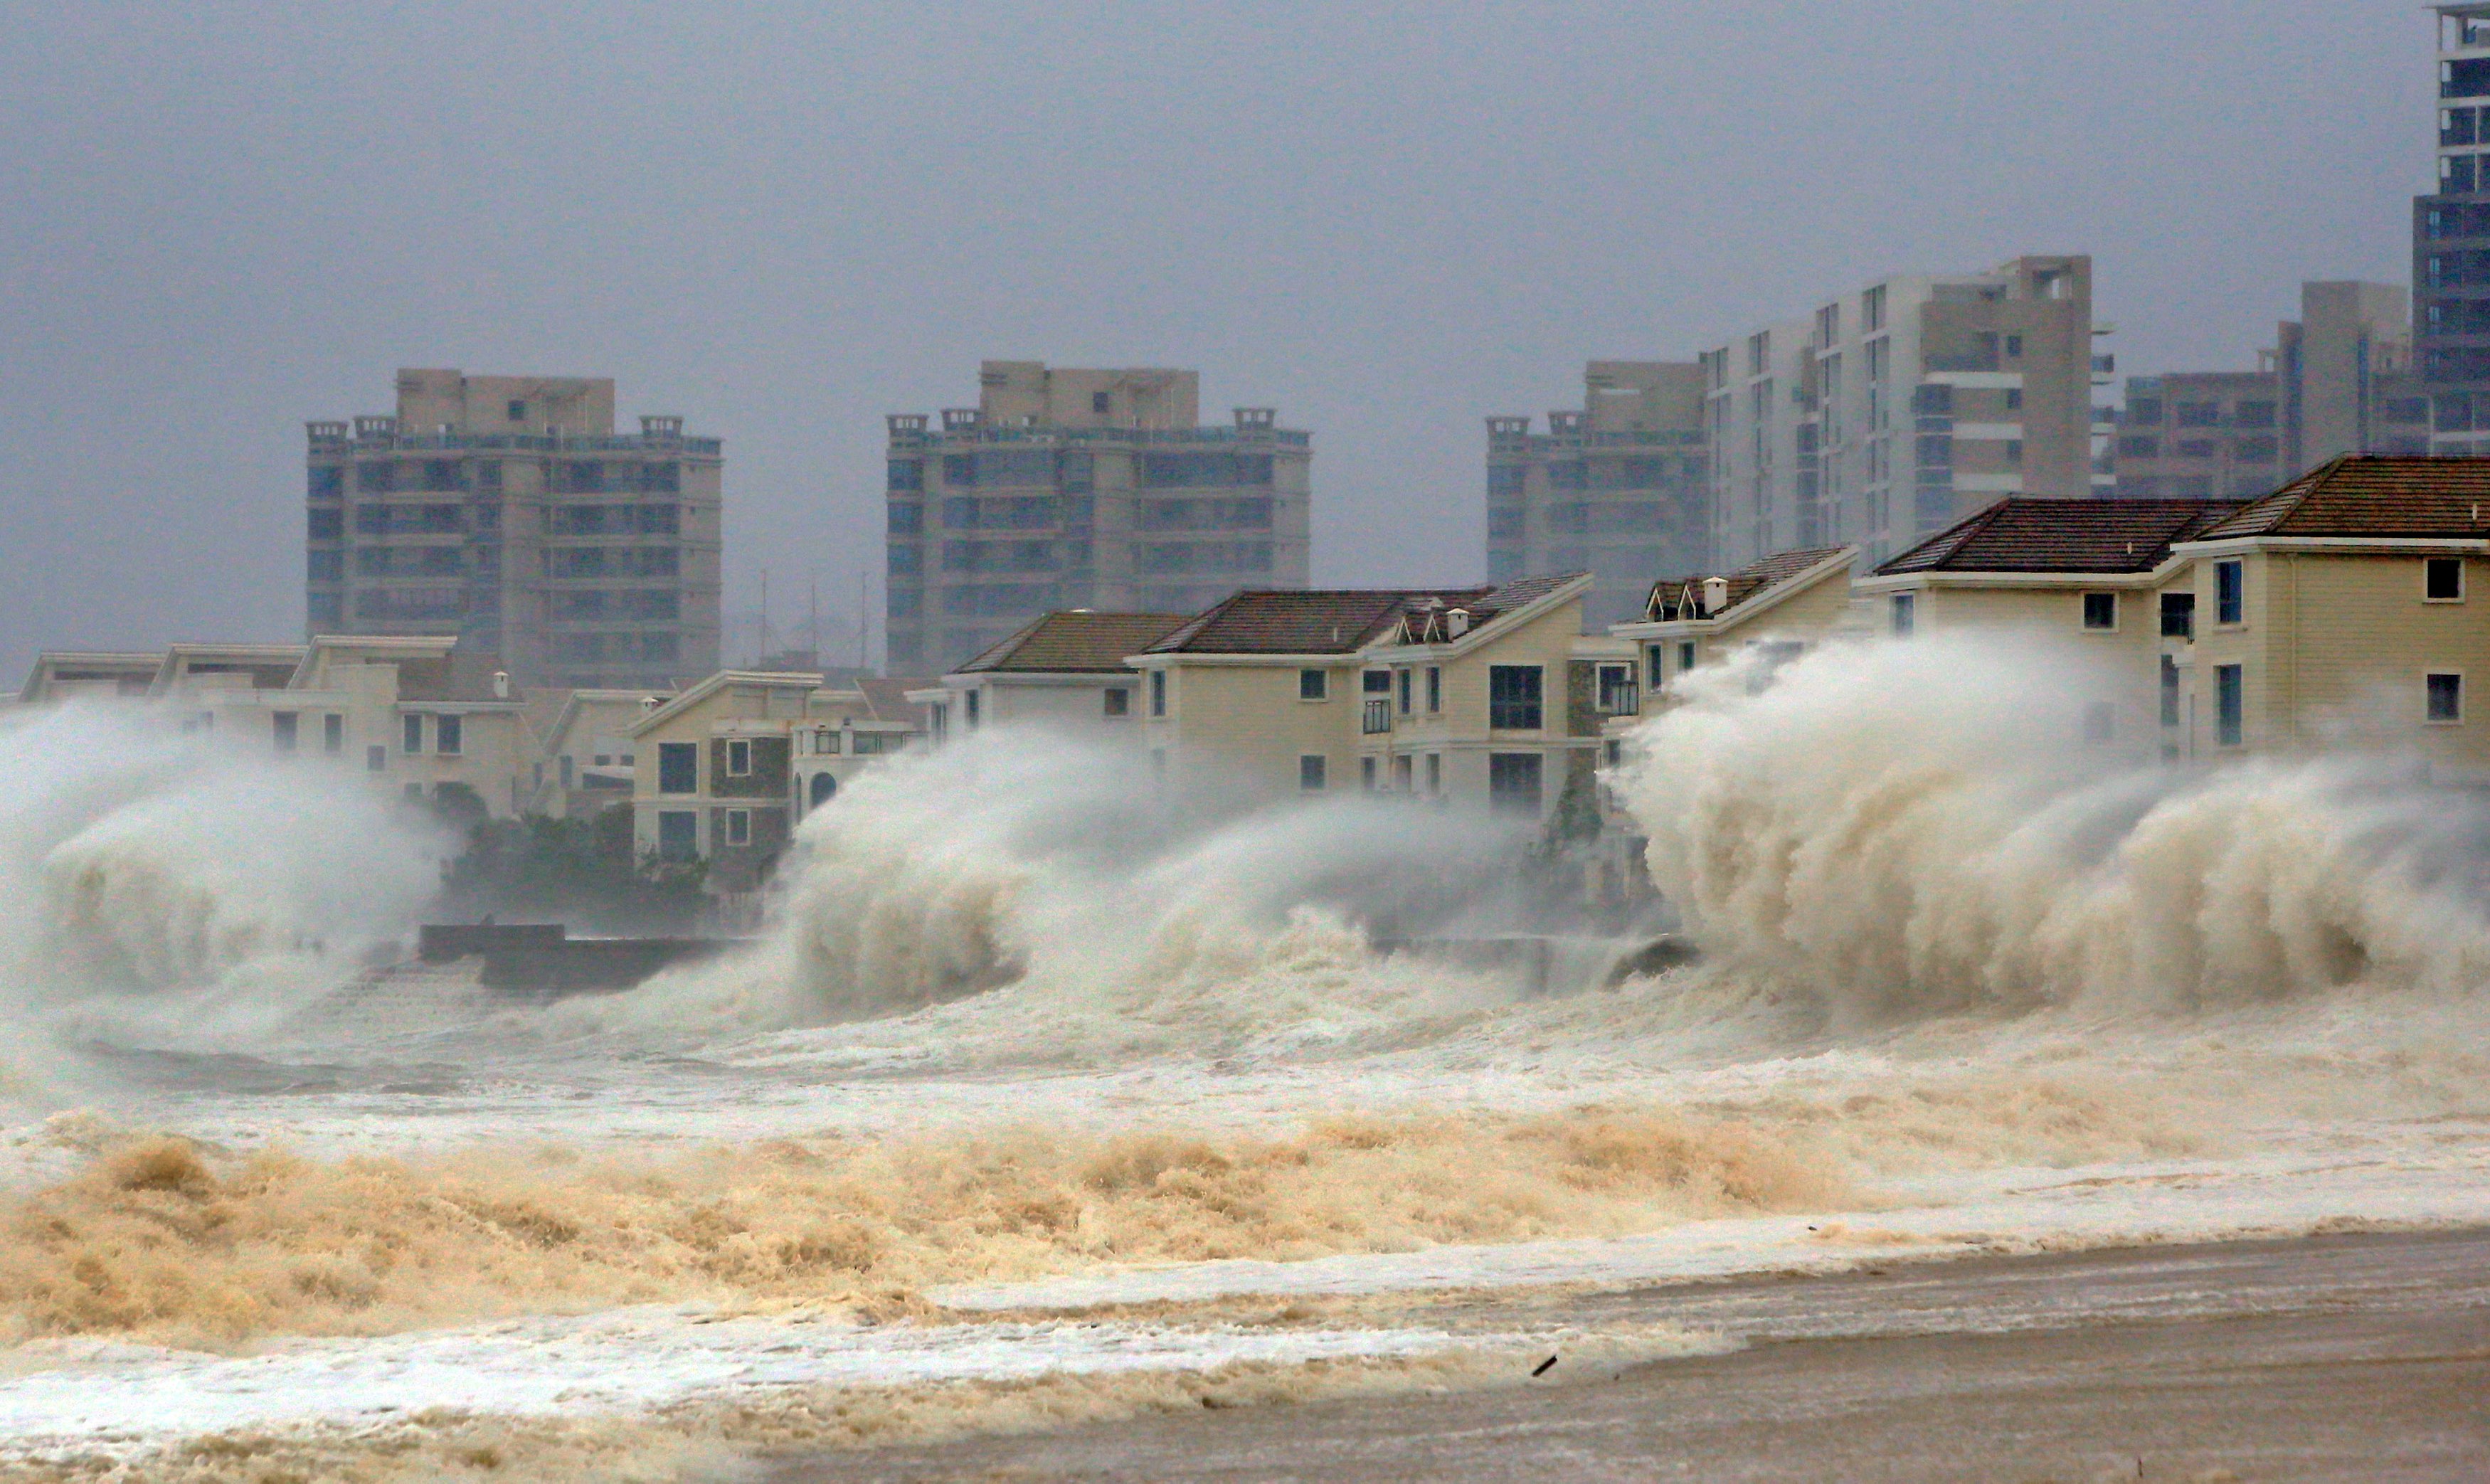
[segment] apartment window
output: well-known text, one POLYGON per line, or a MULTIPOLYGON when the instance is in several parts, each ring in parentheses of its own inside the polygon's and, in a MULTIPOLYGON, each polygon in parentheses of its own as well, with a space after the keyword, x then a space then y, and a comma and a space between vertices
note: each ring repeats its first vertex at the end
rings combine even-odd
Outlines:
POLYGON ((435 752, 447 756, 460 755, 463 748, 463 716, 456 714, 444 714, 435 718, 435 752))
POLYGON ((1908 637, 1914 632, 1916 620, 1916 595, 1908 593, 1893 594, 1890 599, 1890 626, 1892 634, 1896 637, 1908 637))
POLYGON ((731 846, 745 846, 751 843, 751 812, 745 809, 732 809, 725 812, 726 843, 731 846))
POLYGON ((377 773, 387 771, 387 750, 384 745, 374 744, 366 747, 366 772, 377 773))
POLYGON ((657 746, 658 771, 658 790, 661 794, 685 795, 698 793, 698 746, 692 742, 660 742, 657 746))
POLYGON ((696 859, 698 855, 698 816, 690 811, 663 811, 658 814, 657 855, 661 860, 672 863, 684 863, 696 859))
POLYGON ((422 750, 422 718, 420 714, 411 714, 402 717, 402 750, 409 755, 420 754, 422 750))
POLYGON ((1414 671, 1403 667, 1397 672, 1398 687, 1398 707, 1400 714, 1406 716, 1412 714, 1413 708, 1414 671))
POLYGON ((2106 701, 2097 701, 2086 704, 2082 724, 2084 742, 2091 744, 2106 743, 2114 739, 2116 705, 2106 701))
POLYGON ((2216 621, 2218 625, 2230 626, 2244 624, 2244 576, 2243 564, 2240 560, 2216 561, 2215 567, 2216 594, 2216 621))
POLYGON ((278 712, 272 714, 274 750, 280 754, 291 754, 297 751, 300 713, 288 712, 278 712))
POLYGON ((1491 753, 1489 757, 1489 791, 1491 807, 1494 812, 1526 815, 1534 818, 1540 813, 1542 797, 1543 760, 1537 753, 1491 753))
POLYGON ((2159 632, 2161 636, 2188 640, 2193 638, 2193 611, 2195 595, 2191 592, 2165 592, 2159 595, 2159 632))
POLYGON ((1167 713, 1167 673, 1163 670, 1152 670, 1148 679, 1149 715, 1163 718, 1167 713))
POLYGON ((2082 595, 2082 626, 2087 631, 2114 631, 2118 626, 2118 610, 2117 594, 2109 592, 2090 592, 2082 595))
POLYGON ((343 715, 329 713, 323 719, 323 751, 329 755, 339 755, 343 749, 343 715))
POLYGON ((2216 712, 2216 742, 2222 746, 2238 746, 2242 742, 2244 731, 2244 670, 2241 664, 2217 665, 2215 670, 2216 712))
POLYGON ((507 404, 507 420, 514 423, 524 423, 527 418, 528 404, 524 399, 509 399, 507 404))
POLYGON ((2023 392, 2019 389, 2007 389, 2005 393, 2005 406, 2010 411, 2020 410, 2023 404, 2023 392))
POLYGON ((2023 337, 2019 335, 2007 335, 2005 338, 2005 355, 2010 358, 2019 358, 2023 353, 2023 337))
POLYGON ((1103 391, 1092 393, 1091 401, 1092 412, 1096 414, 1108 414, 1111 408, 1111 393, 1103 391))
POLYGON ((2164 654, 2159 660, 2159 722, 2165 728, 2176 727, 2180 720, 2180 678, 2177 664, 2172 656, 2164 654))
POLYGON ((1442 712, 1442 671, 1440 666, 1429 666, 1426 672, 1426 710, 1431 715, 1442 712))
POLYGON ((1298 766, 1298 783, 1302 792, 1321 792, 1327 787, 1327 759, 1321 754, 1306 754, 1300 756, 1298 766))
POLYGON ((2426 720, 2431 723, 2451 724, 2462 721, 2462 676, 2458 673, 2437 672, 2425 676, 2426 720))
POLYGON ((1130 690, 1123 687, 1109 687, 1103 693, 1103 715, 1111 717, 1120 717, 1130 714, 1130 690))
POLYGON ((1441 754, 1431 753, 1426 756, 1425 763, 1426 791, 1432 796, 1441 794, 1441 754))
POLYGON ((1543 672, 1541 666, 1494 665, 1489 669, 1490 725, 1492 729, 1519 730, 1538 730, 1543 724, 1543 672))
POLYGON ((726 744, 726 772, 729 777, 745 777, 751 774, 752 744, 749 740, 738 739, 728 741, 726 744))
POLYGON ((2432 558, 2425 561, 2425 600, 2436 602, 2456 602, 2463 600, 2463 561, 2456 558, 2432 558))
POLYGON ((1307 668, 1299 670, 1298 683, 1298 696, 1301 701, 1322 701, 1327 699, 1328 689, 1328 671, 1317 668, 1307 668))

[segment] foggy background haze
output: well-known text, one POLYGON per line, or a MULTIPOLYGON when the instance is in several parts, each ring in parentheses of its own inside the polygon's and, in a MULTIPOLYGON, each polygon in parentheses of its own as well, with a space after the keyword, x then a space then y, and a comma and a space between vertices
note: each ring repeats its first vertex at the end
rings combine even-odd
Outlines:
POLYGON ((974 404, 981 357, 1200 368, 1205 422, 1256 403, 1315 433, 1315 580, 1332 585, 1458 581, 1483 569, 1483 416, 1578 405, 1587 358, 1677 359, 1893 272, 1977 270, 2020 252, 2091 252, 2121 374, 2250 366, 2308 277, 2410 281, 2410 197, 2432 187, 2432 21, 2412 3, 1998 0, 1985 4, 1107 7, 126 5, 0 4, 0 683, 12 690, 36 649, 299 637, 303 597, 303 421, 391 410, 397 366, 614 377, 623 417, 671 412, 726 442, 728 655, 747 655, 763 567, 782 643, 802 621, 808 578, 845 629, 864 572, 881 603, 883 413, 974 404))

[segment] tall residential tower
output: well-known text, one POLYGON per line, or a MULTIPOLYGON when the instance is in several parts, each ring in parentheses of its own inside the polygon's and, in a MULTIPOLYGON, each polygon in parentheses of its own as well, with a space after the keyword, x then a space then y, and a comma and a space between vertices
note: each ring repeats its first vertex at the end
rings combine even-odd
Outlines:
POLYGON ((2420 376, 2431 403, 2433 453, 2490 454, 2490 4, 2438 5, 2438 191, 2414 200, 2415 336, 2420 376))
POLYGON ((397 414, 308 422, 306 628, 311 635, 457 635, 465 652, 489 654, 522 684, 590 687, 653 685, 716 670, 719 660, 722 450, 719 439, 685 436, 680 417, 642 417, 638 435, 616 435, 611 379, 466 375, 455 369, 402 369, 396 377, 397 414))
POLYGON ((1488 580, 1499 584, 1523 576, 1590 571, 1596 580, 1583 605, 1583 621, 1595 631, 1641 616, 1651 585, 1661 577, 1694 570, 1706 562, 1710 538, 1701 368, 1693 363, 1594 362, 1586 366, 1584 407, 1549 412, 1548 434, 1533 434, 1527 416, 1488 419, 1488 580))
POLYGON ((895 671, 938 674, 975 655, 1045 612, 1071 608, 1168 612, 1200 612, 1241 588, 1303 588, 1310 573, 1310 436, 1279 425, 1271 408, 1237 407, 1230 426, 1200 425, 1197 373, 1188 369, 1053 369, 1038 362, 983 362, 978 407, 944 410, 937 427, 921 413, 888 417, 886 662, 895 671))

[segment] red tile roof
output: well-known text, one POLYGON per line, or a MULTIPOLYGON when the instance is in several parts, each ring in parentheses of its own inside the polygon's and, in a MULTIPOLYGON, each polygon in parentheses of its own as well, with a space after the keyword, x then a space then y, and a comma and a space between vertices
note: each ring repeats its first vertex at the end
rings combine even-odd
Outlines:
POLYGON ((2319 467, 2202 533, 2201 539, 2254 536, 2490 538, 2490 458, 2398 455, 2350 455, 2319 467))
POLYGON ((1140 653, 1188 622, 1185 614, 1065 611, 1045 614, 959 667, 959 673, 1093 673, 1125 671, 1124 657, 1140 653))
POLYGON ((1890 560, 1875 570, 1880 575, 1925 571, 2120 573, 2148 571, 2159 565, 2175 542, 2195 538, 2242 508, 2243 502, 2207 500, 2065 499, 2008 496, 1890 560))
POLYGON ((1657 622, 1725 615, 1747 600, 1842 554, 1847 547, 1799 549, 1772 554, 1725 575, 1728 583, 1727 603, 1718 614, 1706 615, 1701 612, 1701 589, 1705 577, 1666 578, 1656 583, 1646 603, 1645 618, 1657 622))

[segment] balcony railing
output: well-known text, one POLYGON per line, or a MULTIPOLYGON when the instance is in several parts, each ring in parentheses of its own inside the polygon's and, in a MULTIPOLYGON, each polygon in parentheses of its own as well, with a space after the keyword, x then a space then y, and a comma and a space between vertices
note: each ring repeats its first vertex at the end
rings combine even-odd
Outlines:
POLYGON ((1634 715, 1639 713, 1639 683, 1634 679, 1619 680, 1604 677, 1600 684, 1595 705, 1598 713, 1607 716, 1634 715))
POLYGON ((497 435, 448 433, 387 433, 360 432, 349 441, 324 425, 314 425, 308 432, 310 442, 326 445, 350 442, 356 451, 433 451, 641 452, 677 451, 697 456, 720 454, 722 439, 669 434, 594 435, 497 435))
POLYGON ((1388 699, 1376 699, 1364 702, 1362 716, 1362 733, 1366 735, 1376 735, 1389 733, 1392 729, 1392 705, 1388 699))

